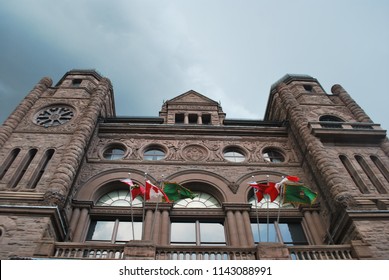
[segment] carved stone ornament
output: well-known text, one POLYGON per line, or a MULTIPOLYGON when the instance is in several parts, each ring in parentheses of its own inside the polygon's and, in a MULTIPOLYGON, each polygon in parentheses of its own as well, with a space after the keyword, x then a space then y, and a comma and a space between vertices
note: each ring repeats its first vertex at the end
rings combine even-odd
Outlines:
POLYGON ((183 149, 182 154, 185 159, 192 161, 204 161, 208 156, 208 152, 204 147, 197 145, 188 145, 183 149))
POLYGON ((46 127, 51 126, 56 126, 64 124, 71 120, 74 116, 74 110, 70 107, 62 105, 56 105, 48 107, 47 107, 41 110, 35 115, 34 119, 34 123, 38 125, 46 127))

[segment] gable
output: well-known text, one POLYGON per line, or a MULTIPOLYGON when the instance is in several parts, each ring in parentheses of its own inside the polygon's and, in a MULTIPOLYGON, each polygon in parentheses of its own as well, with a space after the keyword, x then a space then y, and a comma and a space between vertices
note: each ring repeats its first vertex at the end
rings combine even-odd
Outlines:
POLYGON ((200 103, 204 104, 205 103, 211 105, 217 105, 219 104, 215 101, 193 90, 191 90, 178 96, 168 101, 168 103, 187 103, 200 103))

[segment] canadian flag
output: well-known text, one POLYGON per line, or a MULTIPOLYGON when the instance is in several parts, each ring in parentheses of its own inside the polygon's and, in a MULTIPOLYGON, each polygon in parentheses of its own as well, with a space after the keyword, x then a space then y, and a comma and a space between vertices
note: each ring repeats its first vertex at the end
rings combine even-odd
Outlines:
POLYGON ((166 202, 170 202, 170 201, 166 194, 158 187, 153 184, 148 180, 146 181, 145 192, 145 199, 148 200, 153 197, 164 197, 164 198, 166 202))
POLYGON ((145 192, 145 188, 143 186, 132 183, 134 182, 130 179, 126 178, 127 179, 121 179, 120 181, 130 186, 131 195, 132 199, 134 199, 138 196, 144 196, 145 192))

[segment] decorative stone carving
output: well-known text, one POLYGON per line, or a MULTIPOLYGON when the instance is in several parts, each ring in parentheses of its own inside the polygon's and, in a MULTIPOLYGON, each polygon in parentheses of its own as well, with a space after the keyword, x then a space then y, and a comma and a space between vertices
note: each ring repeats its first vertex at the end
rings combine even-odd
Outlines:
POLYGON ((183 149, 182 154, 185 159, 192 161, 205 161, 208 156, 208 151, 203 147, 199 145, 188 145, 183 149))

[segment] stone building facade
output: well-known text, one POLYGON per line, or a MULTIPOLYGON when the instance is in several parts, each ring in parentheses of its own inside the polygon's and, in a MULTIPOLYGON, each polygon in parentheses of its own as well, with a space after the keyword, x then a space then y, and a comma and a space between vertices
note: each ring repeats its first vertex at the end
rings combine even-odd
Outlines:
POLYGON ((116 117, 112 83, 93 70, 73 70, 66 73, 55 86, 49 78, 44 78, 33 88, 0 128, 0 259, 25 258, 188 259, 389 259, 389 145, 385 130, 371 120, 362 109, 340 85, 333 85, 331 94, 326 93, 316 79, 305 75, 287 75, 272 85, 264 120, 227 119, 220 104, 192 90, 164 102, 158 117, 116 117), (286 175, 298 176, 300 181, 319 195, 312 205, 285 204, 280 197, 275 201, 264 200, 257 202, 249 182, 278 182, 286 175), (129 177, 135 184, 144 185, 147 180, 158 186, 164 181, 177 182, 195 193, 197 197, 169 203, 157 198, 145 201, 140 197, 131 200, 128 186, 119 180, 129 177))

